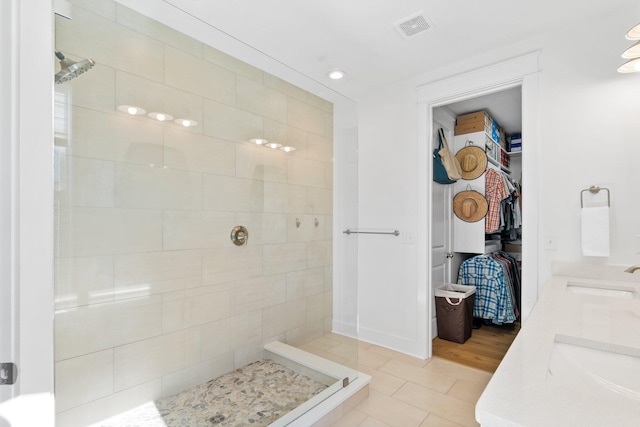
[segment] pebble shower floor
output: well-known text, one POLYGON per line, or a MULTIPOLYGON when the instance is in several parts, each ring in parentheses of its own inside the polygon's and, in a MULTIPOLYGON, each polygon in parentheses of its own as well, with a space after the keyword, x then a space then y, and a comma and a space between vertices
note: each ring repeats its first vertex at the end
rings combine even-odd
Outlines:
POLYGON ((250 364, 205 383, 171 396, 149 403, 96 425, 103 427, 197 427, 266 426, 318 393, 322 392, 327 386, 270 360, 264 359, 250 364))

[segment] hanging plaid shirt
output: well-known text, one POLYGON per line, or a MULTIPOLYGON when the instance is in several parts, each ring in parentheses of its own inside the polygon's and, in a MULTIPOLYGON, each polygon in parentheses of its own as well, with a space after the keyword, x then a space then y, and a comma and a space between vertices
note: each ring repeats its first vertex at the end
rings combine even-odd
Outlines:
POLYGON ((463 262, 459 269, 458 282, 459 284, 476 287, 476 291, 474 303, 474 317, 485 319, 490 319, 494 323, 513 323, 516 319, 509 289, 506 281, 504 269, 500 263, 488 256, 476 256, 463 262))
POLYGON ((485 197, 488 203, 488 212, 485 218, 485 233, 492 233, 498 231, 500 228, 501 220, 501 202, 510 196, 509 192, 506 186, 503 176, 491 168, 488 168, 485 176, 485 197))

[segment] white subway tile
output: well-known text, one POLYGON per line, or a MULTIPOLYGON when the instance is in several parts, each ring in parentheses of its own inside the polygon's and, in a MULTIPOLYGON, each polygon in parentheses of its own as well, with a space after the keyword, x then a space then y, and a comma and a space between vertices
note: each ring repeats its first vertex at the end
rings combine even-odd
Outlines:
POLYGON ((263 80, 263 71, 235 58, 219 50, 207 45, 204 45, 204 59, 214 64, 233 72, 237 75, 246 77, 261 84, 263 80))
POLYGON ((200 251, 165 251, 135 254, 121 254, 115 256, 115 285, 116 291, 125 291, 130 290, 134 291, 139 288, 145 288, 151 294, 174 291, 184 289, 188 283, 191 288, 194 282, 199 286, 201 281, 202 263, 200 251))
POLYGON ((55 283, 55 310, 112 301, 114 297, 114 265, 113 256, 99 256, 56 258, 54 263, 55 283))
POLYGON ((283 243, 287 241, 287 220, 286 215, 282 214, 260 213, 239 213, 235 215, 237 224, 245 226, 249 232, 250 244, 260 245, 266 243, 283 243))
POLYGON ((310 94, 308 92, 292 84, 270 74, 264 73, 264 79, 265 85, 294 98, 306 102, 307 98, 310 94))
POLYGON ((100 160, 60 155, 56 157, 59 162, 59 179, 56 189, 55 196, 60 205, 67 206, 108 207, 114 207, 115 191, 114 187, 115 175, 115 167, 113 162, 100 160))
POLYGON ((263 277, 235 283, 233 287, 231 305, 232 303, 232 313, 237 314, 251 312, 273 305, 286 302, 286 281, 285 276, 281 275, 273 275, 275 276, 263 277))
POLYGON ((322 267, 332 265, 332 241, 313 241, 308 244, 308 248, 307 259, 309 268, 318 267, 322 267))
POLYGON ((264 204, 264 183, 257 180, 205 174, 203 184, 203 209, 208 210, 226 212, 262 212, 264 204))
POLYGON ((327 163, 333 163, 333 141, 331 137, 326 137, 311 133, 309 133, 308 138, 307 151, 305 157, 317 161, 327 163))
POLYGON ((163 146, 162 127, 152 121, 145 118, 140 119, 124 115, 109 114, 77 107, 74 107, 72 111, 73 116, 71 134, 69 143, 70 153, 76 156, 148 165, 150 164, 161 165, 163 160, 163 146))
POLYGON ((202 174, 194 173, 178 170, 163 168, 157 165, 149 166, 126 164, 116 164, 116 206, 123 208, 158 209, 192 209, 199 210, 202 206, 202 174))
POLYGON ((122 252, 138 252, 157 251, 162 249, 162 221, 161 212, 147 210, 72 207, 68 208, 62 207, 59 214, 58 243, 58 253, 59 257, 78 256, 104 255, 122 252))
POLYGON ((97 304, 56 312, 55 333, 55 345, 56 360, 61 360, 130 343, 152 337, 160 334, 162 325, 162 306, 160 297, 152 296, 151 297, 97 304))
POLYGON ((186 132, 181 129, 173 129, 167 126, 164 130, 165 154, 164 163, 167 167, 195 172, 202 172, 233 176, 236 174, 236 144, 202 135, 186 132))
POLYGON ((55 383, 56 411, 61 412, 109 395, 114 392, 113 383, 113 349, 92 353, 82 356, 61 361, 55 364, 55 383))
POLYGON ((209 287, 195 288, 184 291, 183 297, 163 301, 162 307, 162 331, 167 332, 183 329, 226 318, 231 314, 231 290, 220 289, 215 286, 209 287))
POLYGON ((132 408, 162 397, 161 379, 157 379, 99 399, 70 410, 56 413, 56 427, 66 427, 89 426, 94 424, 103 425, 101 421, 126 411, 132 408))
POLYGON ((260 310, 245 313, 229 318, 230 340, 231 349, 235 349, 260 342, 262 338, 262 314, 260 310))
POLYGON ((164 64, 165 76, 165 84, 208 99, 218 101, 230 105, 234 105, 236 96, 236 75, 230 71, 181 50, 165 46, 165 60, 164 64))
POLYGON ((122 25, 131 29, 142 33, 169 45, 187 52, 195 56, 202 56, 203 47, 202 43, 184 34, 130 9, 120 4, 116 4, 116 12, 117 22, 122 25))
POLYGON ((307 268, 307 244, 303 243, 289 243, 285 244, 264 245, 264 268, 265 274, 283 273, 287 272, 303 270, 307 268))
POLYGON ((230 327, 229 319, 223 319, 218 321, 206 323, 201 326, 201 360, 206 361, 230 352, 232 349, 230 344, 231 340, 230 327))
POLYGON ((231 230, 235 225, 235 217, 233 213, 206 211, 165 211, 163 219, 164 225, 164 250, 195 249, 229 246, 230 242, 230 234, 231 230))
POLYGON ((288 100, 287 114, 288 112, 287 124, 321 135, 329 136, 330 135, 325 135, 327 123, 326 122, 328 113, 325 112, 293 97, 289 97, 288 100))
POLYGON ((262 310, 262 317, 263 337, 271 337, 299 327, 305 324, 306 314, 305 302, 292 301, 286 303, 268 307, 262 310))
POLYGON ((287 154, 279 150, 268 149, 261 146, 246 144, 237 144, 236 149, 236 176, 250 179, 284 183, 287 182, 287 154))
POLYGON ((307 212, 307 191, 304 187, 285 184, 264 182, 264 211, 272 213, 284 213, 307 212))
POLYGON ((237 108, 232 106, 206 99, 203 102, 203 128, 204 134, 229 141, 238 142, 246 142, 253 138, 260 138, 263 134, 263 117, 237 108))
POLYGON ((323 269, 316 268, 302 271, 289 273, 286 275, 287 287, 287 300, 289 301, 306 297, 322 293, 324 291, 325 279, 325 274, 323 269))
POLYGON ((236 106, 241 109, 252 113, 284 123, 287 119, 287 96, 279 92, 254 81, 243 77, 238 77, 236 81, 237 99, 236 106))
POLYGON ((119 391, 132 387, 177 371, 184 368, 184 331, 163 335, 117 347, 114 351, 114 390, 119 391))
POLYGON ((331 189, 308 188, 307 193, 307 201, 306 212, 316 214, 332 215, 333 206, 333 193, 331 189))
POLYGON ((290 156, 288 159, 288 183, 290 184, 310 187, 327 188, 325 170, 326 164, 314 160, 310 160, 294 156, 290 156))

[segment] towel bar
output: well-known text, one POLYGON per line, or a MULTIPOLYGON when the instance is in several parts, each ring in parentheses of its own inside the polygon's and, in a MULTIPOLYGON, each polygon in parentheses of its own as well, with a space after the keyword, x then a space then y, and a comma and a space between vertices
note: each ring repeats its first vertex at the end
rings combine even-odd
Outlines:
POLYGON ((371 234, 392 235, 397 236, 400 234, 399 230, 395 230, 390 232, 381 232, 365 231, 361 231, 348 229, 344 231, 343 232, 343 233, 348 235, 353 234, 371 234))
POLYGON ((607 193, 607 206, 610 207, 610 191, 608 188, 600 187, 597 185, 592 185, 591 187, 587 189, 583 189, 580 194, 581 204, 581 208, 585 207, 584 206, 583 201, 583 193, 587 191, 591 192, 592 194, 596 194, 601 190, 605 190, 607 193))

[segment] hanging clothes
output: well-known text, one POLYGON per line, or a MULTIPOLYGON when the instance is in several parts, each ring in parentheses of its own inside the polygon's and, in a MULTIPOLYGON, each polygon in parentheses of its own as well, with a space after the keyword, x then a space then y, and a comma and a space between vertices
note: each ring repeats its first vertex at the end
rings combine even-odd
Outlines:
POLYGON ((510 193, 504 179, 503 175, 492 169, 488 168, 485 175, 485 197, 488 203, 488 212, 485 218, 485 233, 488 234, 499 231, 501 226, 502 206, 502 201, 510 196, 510 193))
POLYGON ((458 276, 458 284, 476 287, 473 317, 491 320, 495 324, 511 323, 515 322, 517 312, 514 308, 514 289, 504 265, 493 257, 485 255, 480 255, 468 259, 461 264, 458 276))

